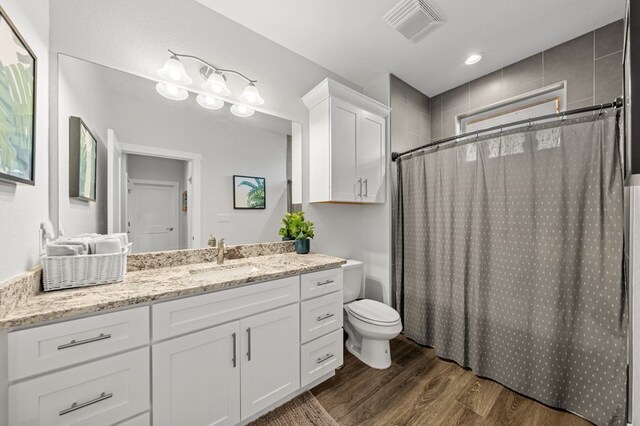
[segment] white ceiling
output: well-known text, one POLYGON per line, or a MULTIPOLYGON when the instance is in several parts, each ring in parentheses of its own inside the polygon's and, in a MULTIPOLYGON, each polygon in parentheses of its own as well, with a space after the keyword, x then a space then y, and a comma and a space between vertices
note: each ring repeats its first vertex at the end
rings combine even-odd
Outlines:
POLYGON ((384 22, 382 17, 400 0, 196 0, 204 5, 365 88, 384 72, 391 72, 428 95, 437 94, 624 17, 626 0, 429 0, 448 22, 417 44, 413 44, 384 22), (484 52, 484 59, 476 65, 466 66, 463 62, 471 52, 484 52))

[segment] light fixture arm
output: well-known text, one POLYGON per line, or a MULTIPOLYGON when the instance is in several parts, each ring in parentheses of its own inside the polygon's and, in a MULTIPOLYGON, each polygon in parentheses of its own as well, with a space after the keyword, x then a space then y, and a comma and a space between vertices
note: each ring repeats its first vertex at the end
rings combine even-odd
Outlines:
POLYGON ((168 49, 172 56, 179 58, 188 58, 193 59, 218 72, 225 73, 231 73, 239 76, 247 81, 251 84, 257 83, 257 80, 253 80, 247 77, 241 73, 237 71, 228 69, 224 69, 216 67, 196 56, 192 55, 184 54, 180 54, 175 52, 170 49, 168 49))

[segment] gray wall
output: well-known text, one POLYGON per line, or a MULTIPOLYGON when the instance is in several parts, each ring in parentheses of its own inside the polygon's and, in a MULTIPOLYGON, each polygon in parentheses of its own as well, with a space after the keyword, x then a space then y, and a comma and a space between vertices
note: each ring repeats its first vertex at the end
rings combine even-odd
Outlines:
POLYGON ((393 75, 391 75, 390 89, 391 101, 391 112, 390 116, 391 134, 391 152, 401 152, 409 149, 429 142, 431 137, 430 126, 430 110, 429 112, 430 99, 419 91, 393 75))
POLYGON ((613 23, 513 64, 487 75, 432 97, 430 104, 430 139, 434 140, 455 135, 455 116, 564 80, 567 80, 567 108, 572 109, 611 101, 622 94, 622 57, 624 24, 620 20, 613 23))

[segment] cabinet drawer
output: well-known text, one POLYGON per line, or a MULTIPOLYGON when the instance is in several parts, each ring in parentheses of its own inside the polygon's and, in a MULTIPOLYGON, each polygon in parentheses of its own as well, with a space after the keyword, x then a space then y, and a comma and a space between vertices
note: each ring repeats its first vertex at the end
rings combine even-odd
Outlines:
POLYGON ((305 301, 301 303, 301 342, 305 343, 333 331, 342 328, 343 324, 343 292, 339 291, 326 295, 305 301))
POLYGON ((116 426, 147 426, 151 425, 151 422, 150 415, 148 412, 136 417, 117 424, 116 426))
POLYGON ((220 291, 157 304, 152 306, 153 318, 153 341, 158 341, 175 336, 206 328, 299 301, 299 276, 287 278, 220 291))
POLYGON ((149 342, 149 307, 141 307, 133 309, 110 313, 12 332, 8 336, 9 381, 12 381, 41 373, 95 359, 107 355, 141 346, 149 342))
POLYGON ((149 387, 149 348, 143 348, 138 350, 36 378, 9 386, 9 425, 45 425, 50 426, 74 424, 79 425, 110 425, 129 418, 149 409, 150 392, 149 387))
POLYGON ((301 386, 304 387, 326 374, 334 370, 343 364, 343 330, 340 329, 301 346, 301 386))
POLYGON ((342 290, 343 284, 343 272, 341 267, 332 269, 305 274, 301 276, 301 299, 307 299, 342 290))

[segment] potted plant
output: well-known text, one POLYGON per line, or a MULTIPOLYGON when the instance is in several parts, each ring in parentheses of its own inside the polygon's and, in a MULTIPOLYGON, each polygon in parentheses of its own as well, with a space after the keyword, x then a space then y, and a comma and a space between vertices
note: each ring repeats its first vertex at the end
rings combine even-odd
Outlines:
POLYGON ((287 212, 281 222, 284 225, 279 229, 279 234, 282 238, 283 241, 291 241, 295 240, 296 236, 295 231, 293 223, 297 221, 298 216, 302 214, 301 219, 304 220, 303 214, 302 212, 296 213, 287 212))
POLYGON ((296 237, 295 244, 297 254, 305 254, 309 253, 310 249, 310 239, 314 238, 314 224, 308 220, 304 220, 303 214, 300 214, 297 220, 294 221, 294 229, 296 237))

